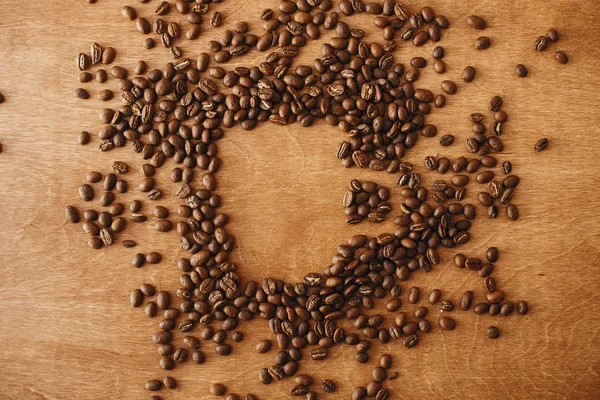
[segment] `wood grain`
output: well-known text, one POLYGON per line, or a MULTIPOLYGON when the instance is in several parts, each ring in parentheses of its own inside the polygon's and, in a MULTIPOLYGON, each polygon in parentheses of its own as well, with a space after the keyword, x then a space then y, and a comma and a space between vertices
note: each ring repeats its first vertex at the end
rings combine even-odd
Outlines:
MULTIPOLYGON (((498 246, 501 254, 494 274, 500 286, 514 299, 528 299, 532 310, 528 316, 493 317, 454 312, 459 325, 455 331, 427 334, 417 348, 408 350, 397 342, 375 346, 369 365, 357 365, 352 348, 340 347, 327 362, 303 361, 301 369, 319 379, 333 378, 340 391, 322 398, 347 398, 355 386, 367 384, 378 354, 391 352, 399 378, 389 384, 398 399, 595 399, 600 397, 600 313, 599 309, 600 193, 598 68, 600 31, 597 22, 599 1, 430 0, 436 11, 447 15, 452 25, 443 38, 449 72, 440 77, 427 66, 418 85, 436 90, 443 79, 459 81, 459 93, 428 117, 443 132, 457 135, 457 145, 442 149, 436 139, 422 139, 406 159, 420 165, 424 156, 436 153, 451 157, 464 154, 463 141, 471 134, 467 116, 474 111, 484 112, 491 95, 502 94, 510 118, 503 137, 506 148, 500 159, 511 159, 522 180, 514 200, 523 215, 519 221, 477 219, 472 230, 472 241, 460 251, 481 257, 488 246, 498 246), (567 51, 571 62, 563 66, 552 60, 553 50, 541 54, 531 50, 534 38, 555 26, 562 38, 552 49, 567 51), (472 12, 486 17, 493 46, 482 53, 471 48, 478 33, 465 27, 465 17, 472 12), (475 83, 461 83, 460 72, 469 62, 479 70, 475 83), (547 151, 534 155, 533 144, 544 135, 552 141, 547 151), (485 336, 486 327, 498 324, 503 337, 493 342, 485 336), (520 80, 513 73, 516 63, 526 63, 531 74, 520 80)), ((97 111, 103 106, 98 100, 79 101, 72 94, 78 84, 74 58, 95 42, 118 49, 117 64, 131 68, 139 58, 149 60, 150 68, 161 68, 169 58, 164 48, 144 50, 134 24, 120 16, 121 1, 100 0, 94 6, 82 1, 48 0, 37 6, 14 0, 3 0, 0 22, 0 90, 7 98, 0 108, 0 141, 5 149, 0 155, 0 337, 0 399, 127 399, 148 397, 142 386, 147 379, 164 376, 151 336, 158 324, 127 304, 129 291, 145 281, 170 290, 179 286, 176 260, 186 254, 178 249, 176 233, 158 234, 145 225, 131 227, 120 237, 138 240, 136 251, 161 251, 164 262, 137 270, 129 264, 134 251, 115 246, 98 252, 89 249, 79 226, 65 224, 64 205, 85 206, 77 197, 77 188, 91 169, 107 173, 116 158, 137 167, 142 163, 128 148, 100 154, 97 139, 84 148, 75 143, 79 130, 98 131, 97 111)), ((344 134, 321 123, 307 130, 297 125, 279 128, 266 124, 251 132, 231 128, 219 145, 224 164, 219 176, 219 189, 239 244, 234 256, 244 279, 270 276, 293 281, 327 266, 337 246, 356 233, 377 234, 395 229, 391 222, 346 227, 340 202, 350 178, 371 179, 391 188, 395 207, 402 199, 391 175, 341 167, 334 154, 344 134)), ((270 363, 275 352, 256 355, 253 344, 271 336, 263 320, 243 325, 246 338, 229 357, 217 357, 209 344, 202 344, 209 360, 202 366, 187 364, 170 373, 180 381, 178 391, 161 393, 167 398, 208 398, 208 384, 220 380, 236 393, 255 393, 263 399, 288 398, 291 379, 264 388, 257 380, 257 369, 270 363)), ((417 274, 403 287, 418 286, 426 293, 436 287, 456 302, 465 290, 472 289, 480 299, 485 292, 480 278, 450 264, 454 251, 444 250, 444 262, 430 274, 417 274)), ((277 0, 226 1, 218 7, 225 17, 225 27, 216 30, 204 23, 202 39, 182 46, 187 55, 203 52, 207 41, 240 20, 248 20, 255 33, 259 31, 258 13, 265 7, 277 8, 277 0)), ((430 55, 432 43, 420 48, 402 45, 395 56, 406 64, 412 55, 430 55)), ((381 40, 381 33, 372 31, 370 16, 353 16, 350 22, 369 31, 367 40, 381 40)), ((301 51, 300 61, 308 63, 320 53, 316 42, 301 51)), ((159 186, 169 194, 174 188, 167 180, 170 163, 160 171, 159 186)), ((145 5, 131 1, 141 15, 150 16, 155 2, 145 5)), ((255 65, 263 56, 253 51, 238 64, 255 65)), ((135 189, 118 199, 124 203, 141 196, 135 189)), ((138 170, 127 176, 134 189, 141 176, 138 170)), ((101 87, 96 83, 88 85, 95 99, 101 87)), ((177 204, 170 195, 164 202, 173 211, 177 204)), ((471 184, 468 199, 475 202, 476 187, 471 184)), ((407 0, 408 6, 422 5, 415 0, 407 0)), ((105 86, 118 90, 113 79, 105 86)))

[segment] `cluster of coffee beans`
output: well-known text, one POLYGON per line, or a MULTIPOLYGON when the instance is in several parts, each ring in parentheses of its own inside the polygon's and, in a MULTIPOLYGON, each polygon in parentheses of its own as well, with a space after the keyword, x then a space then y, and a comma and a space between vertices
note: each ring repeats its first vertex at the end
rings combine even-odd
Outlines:
POLYGON ((368 181, 362 182, 358 180, 354 179, 349 184, 349 189, 344 196, 343 200, 343 204, 345 208, 345 213, 348 217, 347 224, 355 224, 359 223, 364 219, 368 219, 369 221, 378 223, 383 221, 388 213, 390 213, 392 209, 391 203, 389 202, 390 192, 388 188, 382 186, 378 186, 376 182, 368 181))
POLYGON ((387 400, 390 395, 390 391, 382 386, 386 380, 389 381, 394 379, 398 376, 396 372, 389 373, 389 370, 392 366, 392 356, 388 354, 383 354, 380 359, 380 365, 372 369, 372 376, 373 380, 368 383, 366 387, 360 386, 355 389, 352 395, 352 399, 358 399, 371 398, 387 400))
MULTIPOLYGON (((546 34, 537 38, 534 43, 534 49, 538 51, 542 52, 547 50, 551 43, 555 43, 559 41, 559 34, 557 30, 551 27, 546 34)), ((554 57, 557 62, 561 64, 566 64, 568 61, 568 57, 566 53, 560 50, 556 52, 554 57)))
MULTIPOLYGON (((198 37, 203 16, 216 1, 178 1, 155 4, 156 19, 151 22, 126 5, 121 12, 144 34, 157 33, 176 60, 159 69, 147 70, 146 62, 138 61, 131 79, 126 68, 113 66, 109 74, 120 81, 120 107, 103 109, 99 117, 104 126, 97 132, 101 152, 129 145, 144 161, 139 189, 149 201, 158 201, 169 192, 155 186, 155 170, 173 162, 170 179, 179 186, 173 192, 180 202, 175 223, 166 207, 154 206, 154 227, 159 233, 177 229, 180 247, 190 254, 177 262, 181 284, 174 294, 145 283, 131 292, 130 305, 143 308, 149 318, 161 318, 152 339, 157 346, 160 367, 169 371, 186 362, 202 364, 207 356, 199 349, 201 341, 212 342, 216 356, 229 356, 244 337, 238 326, 257 317, 266 321, 278 349, 272 364, 258 370, 258 378, 264 385, 294 376, 305 354, 316 363, 328 358, 331 347, 342 344, 355 346, 357 363, 367 363, 372 339, 385 343, 398 340, 407 348, 418 346, 421 336, 435 329, 455 330, 453 299, 442 299, 442 291, 434 288, 428 299, 431 307, 441 301, 438 314, 429 313, 429 307, 420 303, 420 289, 414 285, 405 295, 409 304, 419 305, 411 316, 402 310, 403 284, 416 272, 427 273, 443 261, 437 249, 457 247, 469 241, 472 221, 478 216, 475 204, 463 204, 471 174, 488 189, 478 197, 492 219, 499 215, 495 200, 506 206, 508 219, 518 219, 518 208, 511 202, 520 178, 513 175, 510 160, 501 163, 505 178, 500 181, 492 169, 499 164, 495 156, 505 148, 500 138, 507 118, 500 96, 493 96, 489 106, 495 120, 487 130, 482 113, 470 115, 474 135, 466 141, 466 149, 477 158, 425 157, 425 168, 443 174, 452 169, 454 177, 433 182, 431 198, 416 167, 402 159, 420 138, 436 137, 438 128, 425 120, 433 106, 443 108, 448 95, 459 93, 456 82, 442 81, 440 94, 417 86, 420 70, 429 62, 423 57, 412 57, 409 67, 396 60, 396 51, 405 41, 417 46, 440 41, 450 22, 428 6, 413 12, 395 0, 371 2, 341 0, 337 14, 330 0, 281 0, 277 11, 268 8, 260 13, 265 32, 259 37, 249 33, 248 24, 240 21, 219 40, 208 44, 213 57, 201 52, 196 61, 182 56, 174 41, 181 36, 179 24, 162 19, 174 7, 191 25, 188 39, 198 37), (308 273, 301 282, 287 282, 266 276, 261 282, 243 280, 230 256, 236 241, 226 228, 230 218, 219 210, 221 205, 216 176, 221 164, 217 144, 229 128, 254 129, 259 123, 312 125, 316 119, 323 119, 347 135, 336 154, 343 164, 396 174, 403 198, 398 216, 392 220, 398 230, 373 237, 358 234, 339 246, 331 264, 321 273, 308 273), (364 31, 350 27, 342 17, 359 13, 374 15, 374 25, 384 30, 385 43, 367 42, 364 31), (294 56, 311 40, 320 39, 321 29, 335 30, 335 36, 321 46, 321 55, 310 65, 294 65, 294 56), (261 53, 269 50, 260 65, 228 69, 209 63, 224 63, 234 56, 242 55, 254 48, 261 53), (385 312, 394 314, 393 323, 374 311, 376 299, 386 299, 385 312), (350 329, 341 321, 352 320, 350 329)), ((90 173, 78 192, 85 202, 94 199, 93 184, 104 181, 100 205, 108 211, 84 210, 84 230, 90 234, 90 246, 97 248, 113 243, 115 235, 125 229, 124 207, 112 192, 125 193, 129 185, 120 176, 131 171, 127 164, 114 162, 110 174, 90 173)), ((353 180, 343 202, 351 224, 366 218, 380 223, 391 210, 389 189, 374 182, 353 180)), ((478 271, 488 292, 484 301, 475 304, 475 314, 510 315, 515 307, 498 288, 492 274, 499 251, 490 248, 487 261, 458 254, 454 260, 458 267, 478 271)), ((397 376, 388 372, 393 360, 385 354, 373 372, 373 381, 355 391, 352 399, 371 397, 384 400, 391 395, 382 383, 397 376)), ((92 81, 88 68, 101 63, 108 64, 115 59, 115 50, 94 44, 90 54, 79 54, 80 82, 92 81)), ((318 398, 310 376, 300 374, 291 393, 312 400, 318 398)), ((162 261, 160 253, 136 253, 131 264, 136 268, 162 261)), ((129 221, 147 223, 141 199, 129 204, 129 221)), ((146 389, 152 392, 177 386, 172 377, 147 381, 146 389)), ((445 72, 444 48, 437 44, 432 53, 436 73, 445 72)), ((241 398, 217 382, 209 388, 211 394, 233 400, 241 398)), ((461 310, 470 310, 475 294, 468 290, 459 302, 461 310)), ((258 353, 270 352, 273 346, 270 339, 261 339, 255 348, 258 353)), ((484 19, 470 15, 466 22, 475 29, 485 29, 484 19)), ((467 65, 462 74, 463 82, 473 82, 477 70, 467 65)), ((79 211, 71 205, 65 211, 70 222, 80 223, 79 211)), ((327 379, 319 386, 324 393, 335 392, 337 384, 327 379)), ((221 26, 224 15, 212 10, 210 25, 221 26)), ((453 145, 455 136, 446 133, 440 140, 441 147, 453 145)), ((476 49, 489 48, 490 38, 477 38, 476 49)), ((77 139, 82 145, 91 141, 88 132, 82 132, 77 139)), ((523 300, 515 308, 526 315, 529 306, 523 300)), ((500 337, 497 326, 487 330, 489 338, 500 337)), ((98 98, 109 102, 113 93, 101 92, 98 98)), ((108 74, 96 71, 96 80, 105 82, 108 74)), ((546 148, 548 140, 536 143, 537 152, 546 148)), ((136 241, 126 238, 124 247, 135 247, 136 241)), ((146 38, 145 47, 153 47, 154 39, 146 38)), ((90 97, 82 88, 77 96, 90 97)), ((244 399, 257 399, 249 393, 244 399)))
MULTIPOLYGON (((122 15, 130 21, 135 21, 136 29, 143 35, 156 34, 164 47, 168 49, 173 58, 177 59, 182 56, 182 49, 175 44, 179 39, 196 40, 200 35, 204 17, 210 10, 210 5, 214 3, 221 3, 223 0, 204 0, 200 1, 186 0, 177 0, 172 3, 168 1, 162 1, 153 7, 153 17, 145 17, 139 16, 135 8, 128 6, 122 7, 122 15), (185 15, 188 26, 184 33, 180 24, 174 20, 169 21, 167 18, 174 8, 178 16, 185 15)), ((210 15, 210 24, 215 27, 221 26, 223 19, 223 15, 217 11, 210 15)), ((215 56, 215 60, 220 59, 227 61, 231 57, 230 53, 236 53, 242 54, 244 50, 238 49, 215 56)), ((150 49, 156 47, 156 40, 148 36, 143 43, 144 48, 150 49)), ((246 49, 256 44, 257 37, 247 38, 246 49)), ((141 3, 149 3, 145 0, 141 3)))
MULTIPOLYGON (((294 379, 296 384, 290 391, 291 396, 305 396, 305 399, 310 400, 316 400, 317 396, 316 392, 312 391, 311 386, 313 383, 313 379, 310 375, 304 374, 299 374, 294 379)), ((321 382, 321 388, 324 392, 329 393, 334 393, 336 390, 336 384, 332 380, 326 379, 321 382)))
MULTIPOLYGON (((94 199, 96 191, 92 185, 99 184, 102 180, 102 187, 105 191, 100 195, 99 203, 105 210, 100 212, 92 208, 84 210, 83 215, 84 221, 82 227, 83 231, 89 235, 88 243, 90 247, 97 249, 112 245, 115 240, 116 235, 124 230, 127 224, 127 220, 121 216, 125 209, 123 204, 115 201, 118 194, 126 193, 128 190, 128 182, 119 176, 128 172, 128 165, 117 160, 113 165, 114 172, 108 173, 103 178, 102 174, 96 171, 91 171, 87 176, 87 183, 80 185, 78 191, 80 198, 86 202, 90 202, 94 199)), ((80 218, 80 213, 74 206, 67 206, 65 212, 68 220, 73 223, 79 222, 80 218)))
MULTIPOLYGON (((93 80, 92 74, 88 71, 90 68, 99 64, 107 65, 112 63, 116 56, 116 52, 114 48, 110 47, 103 48, 97 43, 93 43, 91 47, 90 54, 84 53, 80 53, 77 57, 77 66, 80 70, 79 83, 87 83, 93 80)), ((125 69, 121 67, 115 66, 110 70, 110 74, 115 78, 125 78, 127 73, 125 69)), ((103 90, 98 94, 98 98, 103 101, 110 101, 113 97, 113 92, 109 90, 103 90)), ((96 80, 100 83, 104 83, 108 76, 105 70, 100 68, 96 73, 96 80)), ((78 88, 75 92, 76 97, 83 99, 90 99, 89 93, 86 89, 78 88)))
MULTIPOLYGON (((474 29, 479 30, 484 30, 487 26, 485 19, 479 16, 473 15, 469 15, 467 18, 467 22, 468 26, 474 29)), ((474 46, 475 50, 484 50, 489 48, 492 42, 490 38, 486 36, 480 36, 475 39, 474 46)))

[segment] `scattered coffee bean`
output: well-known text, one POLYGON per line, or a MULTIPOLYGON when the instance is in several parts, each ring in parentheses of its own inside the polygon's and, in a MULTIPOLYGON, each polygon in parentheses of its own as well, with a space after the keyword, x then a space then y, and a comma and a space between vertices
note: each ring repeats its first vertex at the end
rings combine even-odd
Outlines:
POLYGON ((484 36, 477 38, 475 41, 475 45, 474 45, 476 50, 482 50, 487 49, 491 46, 491 41, 489 37, 484 36))
POLYGON ((82 88, 78 88, 75 92, 76 97, 80 98, 81 99, 89 99, 90 95, 89 94, 86 90, 82 88))
POLYGON ((321 386, 323 391, 324 391, 327 393, 334 393, 336 389, 336 386, 334 382, 330 380, 323 380, 321 386))
POLYGON ((547 31, 546 36, 549 40, 553 42, 557 42, 559 39, 559 34, 557 30, 553 28, 552 28, 547 31))
POLYGON ((544 150, 548 147, 549 141, 549 139, 547 138, 543 138, 537 141, 534 148, 536 152, 540 152, 544 150))
POLYGON ((562 51, 557 51, 554 56, 555 60, 561 64, 565 64, 568 62, 568 58, 567 54, 562 51))
POLYGON ((486 21, 481 17, 473 15, 469 15, 467 18, 467 23, 469 27, 479 30, 482 30, 486 28, 486 21))
POLYGON ((522 64, 517 64, 515 68, 515 72, 517 76, 522 78, 527 76, 528 72, 527 68, 522 64))
POLYGON ((491 339, 496 339, 500 336, 500 332, 498 328, 494 326, 490 326, 487 330, 487 336, 491 339))

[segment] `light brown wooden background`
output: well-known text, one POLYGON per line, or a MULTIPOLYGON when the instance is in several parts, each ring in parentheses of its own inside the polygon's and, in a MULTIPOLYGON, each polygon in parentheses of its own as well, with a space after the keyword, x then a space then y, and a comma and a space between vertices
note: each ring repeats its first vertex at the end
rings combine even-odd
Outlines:
MULTIPOLYGON (((418 347, 407 351, 399 342, 375 347, 367 367, 353 362, 354 350, 342 346, 327 362, 303 361, 301 371, 338 381, 338 393, 320 398, 347 398, 356 385, 368 383, 376 354, 391 352, 400 378, 390 383, 396 399, 592 399, 600 397, 600 313, 599 122, 599 2, 593 0, 429 1, 436 11, 447 15, 452 25, 442 36, 449 72, 440 77, 428 66, 418 84, 438 92, 441 79, 460 81, 458 94, 429 116, 442 133, 455 133, 458 142, 448 150, 440 147, 437 139, 422 140, 406 159, 420 165, 425 154, 461 155, 471 127, 466 116, 475 111, 485 112, 490 96, 500 94, 510 115, 503 138, 506 148, 501 160, 510 159, 522 181, 514 200, 523 214, 519 221, 477 219, 472 231, 473 240, 460 251, 482 257, 487 246, 497 246, 502 252, 494 275, 513 300, 528 299, 532 310, 528 316, 493 317, 455 311, 457 330, 426 335, 418 347), (475 52, 471 46, 478 32, 466 28, 465 18, 471 12, 486 17, 493 46, 485 52, 475 52), (534 38, 554 26, 561 32, 561 41, 544 54, 531 50, 534 38), (479 68, 476 81, 468 85, 459 80, 460 72, 469 63, 479 68), (534 155, 533 144, 544 135, 552 141, 547 151, 534 155), (551 57, 557 48, 569 53, 569 65, 558 65, 551 57), (501 327, 502 339, 490 341, 484 330, 494 323, 501 327), (512 71, 516 63, 526 63, 531 75, 519 80, 512 71)), ((117 64, 131 68, 142 57, 161 69, 169 58, 162 46, 148 52, 141 47, 143 38, 120 13, 123 1, 103 0, 92 6, 81 0, 48 0, 40 4, 2 0, 0 23, 0 90, 7 98, 0 110, 0 233, 0 399, 130 399, 147 397, 142 385, 147 379, 164 376, 151 336, 158 323, 128 305, 129 291, 145 281, 170 290, 178 286, 177 259, 182 256, 175 233, 157 234, 144 224, 130 228, 120 238, 135 238, 140 244, 134 251, 116 246, 100 251, 90 250, 80 226, 65 224, 64 205, 73 204, 84 209, 76 190, 89 170, 108 172, 112 160, 128 161, 132 167, 142 165, 128 148, 100 154, 96 138, 86 147, 75 144, 79 130, 98 131, 99 100, 79 101, 72 94, 78 85, 74 57, 95 42, 118 49, 117 64), (164 262, 136 270, 129 263, 134 252, 162 251, 164 262)), ((232 216, 229 228, 239 238, 234 257, 244 278, 261 278, 267 275, 292 281, 328 265, 337 245, 355 233, 377 234, 395 229, 390 222, 346 227, 340 201, 350 178, 371 179, 392 188, 397 213, 400 196, 392 175, 342 168, 334 154, 344 135, 321 123, 308 130, 295 125, 280 129, 267 124, 251 132, 229 129, 218 147, 224 163, 218 177, 224 210, 232 216)), ((269 335, 265 321, 245 325, 246 338, 229 358, 217 357, 208 343, 202 346, 209 359, 203 366, 187 364, 170 373, 179 379, 180 389, 164 395, 169 399, 208 398, 208 384, 219 380, 238 394, 252 392, 264 399, 286 398, 293 383, 289 379, 266 388, 257 382, 257 369, 270 363, 274 354, 256 355, 253 344, 269 335)), ((456 302, 470 288, 480 300, 485 292, 480 278, 445 262, 428 275, 418 274, 403 287, 418 286, 426 293, 435 286, 456 302)), ((227 1, 219 6, 228 28, 237 20, 248 20, 256 33, 260 9, 279 5, 277 0, 227 1)), ((184 46, 185 55, 194 57, 220 32, 204 23, 202 39, 184 46)), ((414 55, 430 55, 433 44, 418 48, 402 44, 395 56, 405 64, 414 55)), ((132 190, 119 202, 141 197, 135 188, 141 175, 137 168, 127 176, 132 190)), ((301 50, 301 59, 308 63, 319 53, 318 43, 301 50)), ((159 185, 169 194, 173 189, 166 179, 170 164, 161 170, 159 185)), ((369 28, 372 16, 351 17, 354 25, 369 28)), ((130 0, 142 15, 151 15, 153 7, 130 0)), ((258 63, 262 56, 254 52, 241 62, 246 65, 258 63)), ((381 32, 370 32, 366 40, 381 40, 381 32)), ((101 87, 95 83, 88 86, 94 98, 101 87)), ((166 202, 173 211, 177 204, 170 195, 166 202)), ((455 252, 446 250, 441 255, 448 261, 455 252)), ((407 0, 405 4, 423 6, 423 1, 407 0)), ((478 189, 470 185, 471 201, 478 189)), ((115 79, 105 85, 117 90, 115 79)))

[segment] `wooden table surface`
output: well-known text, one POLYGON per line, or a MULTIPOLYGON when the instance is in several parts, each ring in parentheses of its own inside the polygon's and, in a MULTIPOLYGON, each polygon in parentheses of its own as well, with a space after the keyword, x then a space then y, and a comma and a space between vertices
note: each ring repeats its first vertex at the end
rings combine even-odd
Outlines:
MULTIPOLYGON (((458 142, 450 148, 440 148, 437 139, 423 139, 405 158, 420 166, 425 155, 463 156, 463 142, 470 134, 469 113, 485 111, 490 97, 500 93, 510 116, 503 138, 506 149, 499 159, 512 161, 521 182, 514 200, 522 213, 519 221, 476 219, 470 242, 459 250, 468 255, 483 256, 487 247, 496 245, 501 253, 493 276, 512 299, 528 299, 531 311, 528 316, 493 317, 455 311, 456 331, 426 334, 417 348, 407 349, 398 341, 374 347, 369 365, 358 365, 349 346, 338 347, 326 362, 302 361, 300 371, 338 382, 336 395, 319 394, 323 399, 347 398, 356 386, 367 384, 379 353, 390 352, 399 377, 389 383, 395 399, 600 399, 600 201, 599 122, 600 1, 476 0, 453 1, 431 0, 430 4, 452 22, 442 41, 449 70, 443 77, 432 72, 430 43, 420 48, 402 44, 395 56, 406 64, 411 56, 425 55, 430 61, 417 85, 437 91, 443 78, 459 82, 459 94, 449 97, 447 106, 427 116, 444 133, 454 133, 458 142), (479 32, 466 28, 466 16, 473 12, 486 18, 493 47, 478 53, 471 46, 479 32), (532 50, 533 39, 553 26, 562 34, 559 43, 543 54, 532 50), (471 84, 462 83, 460 73, 468 63, 478 68, 478 78, 471 84), (541 137, 550 137, 549 149, 536 155, 532 145, 541 137), (560 66, 552 57, 557 48, 568 52, 570 62, 560 66), (518 80, 513 71, 517 62, 528 65, 529 77, 518 80), (502 337, 493 342, 484 333, 489 325, 499 325, 502 337)), ((95 42, 118 49, 116 64, 132 68, 138 59, 148 60, 151 68, 162 68, 170 58, 165 49, 144 50, 134 24, 121 16, 122 0, 100 0, 92 6, 81 0, 51 0, 35 5, 15 0, 3 0, 0 21, 0 89, 7 101, 0 105, 0 280, 0 399, 121 399, 148 398, 142 384, 150 378, 164 377, 151 336, 158 321, 129 306, 129 291, 145 282, 170 291, 178 286, 177 260, 184 255, 175 232, 158 234, 146 224, 129 227, 121 237, 139 241, 136 250, 115 246, 99 251, 90 250, 80 226, 65 223, 64 206, 70 204, 85 209, 76 192, 90 169, 107 173, 113 160, 127 161, 134 169, 127 176, 132 190, 118 199, 126 203, 142 195, 136 190, 141 162, 128 148, 102 153, 98 150, 98 112, 104 105, 95 99, 102 85, 87 84, 94 99, 82 102, 72 95, 78 84, 74 57, 95 42), (155 251, 165 254, 160 265, 131 268, 132 253, 155 251), (80 130, 92 131, 92 142, 85 147, 75 144, 80 130)), ((350 178, 369 179, 391 188, 395 215, 402 198, 391 174, 343 168, 334 156, 344 134, 321 123, 307 130, 297 124, 281 128, 266 124, 251 132, 229 128, 219 146, 224 165, 218 175, 224 211, 231 215, 229 230, 238 237, 234 255, 244 279, 269 276, 294 282, 310 271, 323 271, 340 244, 353 234, 366 233, 372 235, 395 230, 391 222, 346 226, 341 201, 350 178)), ((274 353, 255 354, 254 344, 271 336, 264 320, 243 325, 245 338, 229 357, 217 357, 209 344, 202 344, 208 361, 202 366, 186 364, 169 373, 179 380, 179 389, 161 393, 168 399, 209 399, 208 384, 220 380, 234 393, 254 393, 262 399, 288 398, 293 382, 289 379, 264 388, 257 380, 258 368, 271 364, 274 353)), ((429 274, 416 274, 402 287, 419 286, 425 294, 435 287, 457 303, 465 290, 473 289, 479 299, 485 292, 480 277, 452 266, 453 249, 442 249, 443 262, 429 274)), ((184 53, 194 57, 213 39, 238 20, 248 20, 255 33, 260 33, 259 12, 266 7, 277 8, 278 0, 227 1, 218 5, 226 20, 218 30, 204 23, 202 39, 184 44, 184 53)), ((350 23, 368 30, 367 40, 383 40, 371 27, 372 16, 349 17, 350 23)), ((313 43, 301 50, 300 60, 308 63, 319 54, 319 44, 313 43)), ((166 180, 172 161, 159 172, 158 186, 170 193, 174 186, 166 180)), ((151 16, 156 0, 146 5, 129 1, 142 15, 151 16)), ((264 56, 254 51, 237 64, 256 65, 264 56)), ((164 202, 173 211, 178 203, 170 195, 164 202)), ((117 81, 111 80, 104 86, 117 91, 117 81)), ((476 202, 474 184, 467 200, 476 202)), ((416 0, 405 1, 409 6, 424 5, 416 0)), ((119 105, 118 97, 108 105, 119 105)))

